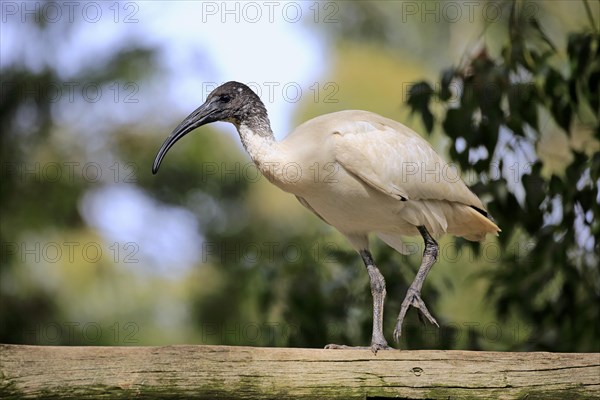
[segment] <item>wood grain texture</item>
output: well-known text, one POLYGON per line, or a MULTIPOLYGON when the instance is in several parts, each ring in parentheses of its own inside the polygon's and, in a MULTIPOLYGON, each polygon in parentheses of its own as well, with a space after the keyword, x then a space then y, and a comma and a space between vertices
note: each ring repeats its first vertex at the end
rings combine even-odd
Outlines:
POLYGON ((376 355, 367 350, 335 350, 214 346, 114 347, 73 347, 0 345, 0 398, 112 398, 286 399, 291 398, 316 399, 381 399, 388 398, 421 399, 580 399, 600 397, 600 354, 470 352, 466 351, 381 351, 376 355))

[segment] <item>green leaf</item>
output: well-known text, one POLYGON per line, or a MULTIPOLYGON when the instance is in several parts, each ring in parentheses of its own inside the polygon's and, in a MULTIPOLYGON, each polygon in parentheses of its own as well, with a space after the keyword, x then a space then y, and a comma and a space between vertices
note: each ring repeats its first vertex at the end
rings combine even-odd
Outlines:
POLYGON ((576 82, 577 104, 577 115, 580 121, 585 124, 595 126, 598 124, 598 117, 593 110, 587 97, 584 91, 582 82, 576 82))
POLYGON ((426 82, 422 81, 413 85, 409 90, 407 103, 410 107, 412 112, 417 112, 420 114, 425 127, 428 133, 431 133, 433 129, 434 117, 429 107, 429 103, 434 92, 432 87, 426 82))
POLYGON ((550 48, 556 53, 557 50, 555 46, 543 30, 536 17, 530 17, 529 22, 530 26, 534 28, 539 34, 545 43, 547 43, 550 48))
POLYGON ((584 33, 575 33, 568 36, 567 53, 572 65, 574 75, 578 75, 582 74, 590 59, 591 53, 592 35, 584 33))
POLYGON ((566 188, 562 179, 555 175, 552 175, 552 176, 549 183, 549 194, 559 194, 564 193, 566 188))
POLYGON ((451 88, 450 90, 450 85, 456 73, 454 68, 448 68, 443 70, 441 76, 441 86, 439 96, 442 101, 446 101, 450 99, 452 95, 451 88))
POLYGON ((523 185, 525 190, 527 194, 527 200, 532 208, 539 208, 540 204, 541 204, 545 197, 545 192, 543 189, 544 179, 540 176, 541 167, 541 163, 537 162, 532 168, 531 172, 523 175, 522 180, 523 185))
POLYGON ((512 114, 507 117, 506 122, 506 126, 514 133, 519 136, 525 137, 525 132, 523 128, 523 121, 520 117, 520 116, 513 114, 512 114))
MULTIPOLYGON (((499 130, 501 123, 501 117, 497 113, 493 113, 488 116, 485 116, 479 125, 479 136, 482 143, 488 151, 488 154, 493 154, 498 140, 499 130)), ((492 160, 488 157, 488 163, 492 160)))
POLYGON ((551 111, 554 118, 559 125, 568 133, 570 132, 570 123, 572 115, 572 109, 571 105, 567 102, 558 100, 552 103, 551 107, 551 111))
POLYGON ((434 121, 434 117, 429 108, 430 107, 426 107, 422 109, 421 117, 424 125, 426 129, 429 134, 432 132, 433 128, 434 121))
POLYGON ((472 123, 472 116, 468 109, 462 108, 450 109, 448 110, 442 125, 444 130, 451 138, 455 139, 461 136, 464 137, 467 142, 472 142, 476 133, 472 123))
POLYGON ((434 92, 433 89, 429 83, 424 81, 421 81, 411 86, 408 93, 408 97, 407 104, 411 107, 413 111, 419 111, 423 108, 428 106, 431 98, 434 92))
POLYGON ((550 109, 553 117, 559 125, 567 132, 569 132, 571 119, 573 111, 570 102, 569 86, 568 83, 559 72, 552 68, 549 68, 546 77, 544 84, 544 92, 549 97, 550 109))
POLYGON ((535 87, 530 83, 518 83, 510 86, 508 90, 508 99, 510 115, 509 121, 510 119, 509 127, 516 133, 520 135, 525 135, 522 127, 517 125, 525 122, 537 130, 538 125, 537 102, 538 100, 536 94, 535 87))
POLYGON ((596 152, 598 153, 595 153, 591 161, 591 177, 593 181, 597 181, 600 177, 600 152, 596 152))

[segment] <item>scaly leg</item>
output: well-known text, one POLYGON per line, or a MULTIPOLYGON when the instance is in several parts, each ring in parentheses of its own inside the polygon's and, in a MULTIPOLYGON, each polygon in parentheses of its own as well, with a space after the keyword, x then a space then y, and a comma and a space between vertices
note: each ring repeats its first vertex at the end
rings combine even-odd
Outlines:
POLYGON ((401 308, 393 335, 396 342, 398 342, 400 338, 402 330, 402 324, 408 309, 411 305, 416 308, 433 324, 439 327, 438 323, 428 310, 420 295, 421 289, 425 279, 432 266, 436 262, 438 255, 438 244, 431 236, 424 226, 417 227, 424 240, 425 246, 421 265, 414 280, 408 290, 405 298, 402 303, 401 308))
POLYGON ((383 334, 383 318, 384 302, 386 294, 386 287, 384 277, 376 266, 370 253, 368 250, 364 250, 360 253, 367 270, 370 278, 371 290, 373 301, 373 322, 371 348, 375 354, 379 350, 390 349, 383 334))
POLYGON ((392 349, 388 345, 383 334, 383 315, 384 301, 386 293, 385 281, 383 276, 374 263, 371 253, 367 250, 362 250, 360 254, 367 269, 370 279, 371 291, 373 299, 373 326, 371 347, 355 347, 331 344, 326 346, 327 349, 337 349, 352 348, 371 349, 376 354, 378 350, 383 350, 392 349))

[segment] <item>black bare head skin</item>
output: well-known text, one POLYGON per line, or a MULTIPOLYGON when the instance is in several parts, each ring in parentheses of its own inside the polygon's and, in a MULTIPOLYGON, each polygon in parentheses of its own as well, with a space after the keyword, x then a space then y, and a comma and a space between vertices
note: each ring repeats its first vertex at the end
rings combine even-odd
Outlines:
POLYGON ((260 98, 245 84, 233 81, 229 81, 213 90, 207 97, 205 104, 214 104, 216 109, 210 119, 213 121, 228 121, 239 127, 243 123, 249 123, 258 116, 266 118, 267 114, 266 108, 260 98))
POLYGON ((245 84, 233 81, 229 81, 213 90, 208 96, 203 104, 182 121, 165 141, 159 151, 155 159, 152 170, 155 175, 162 161, 168 151, 177 141, 190 132, 203 125, 218 121, 225 121, 233 123, 239 130, 240 126, 246 126, 252 131, 260 135, 272 135, 266 109, 259 97, 245 84))

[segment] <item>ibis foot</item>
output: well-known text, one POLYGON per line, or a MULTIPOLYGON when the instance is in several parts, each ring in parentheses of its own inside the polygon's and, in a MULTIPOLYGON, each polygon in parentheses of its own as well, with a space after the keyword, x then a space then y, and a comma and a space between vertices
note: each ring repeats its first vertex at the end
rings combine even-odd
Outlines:
POLYGON ((382 343, 374 343, 370 346, 349 346, 345 345, 329 344, 325 346, 325 349, 339 349, 366 350, 370 350, 376 355, 379 350, 396 350, 389 346, 386 341, 382 343))
POLYGON ((439 328, 439 326, 435 318, 431 314, 428 310, 424 302, 420 296, 420 291, 415 289, 411 286, 408 290, 405 298, 402 303, 401 308, 393 335, 396 342, 399 342, 402 330, 402 326, 406 313, 408 309, 411 305, 417 309, 423 316, 429 320, 429 322, 435 325, 439 328))
POLYGON ((433 324, 439 328, 438 323, 428 310, 420 296, 420 292, 426 277, 432 266, 438 258, 438 244, 429 233, 424 225, 416 227, 423 237, 425 246, 421 265, 413 282, 410 286, 402 303, 401 308, 393 335, 396 342, 399 342, 402 330, 402 326, 407 310, 411 305, 419 310, 420 314, 420 318, 422 321, 422 316, 426 318, 433 324))

